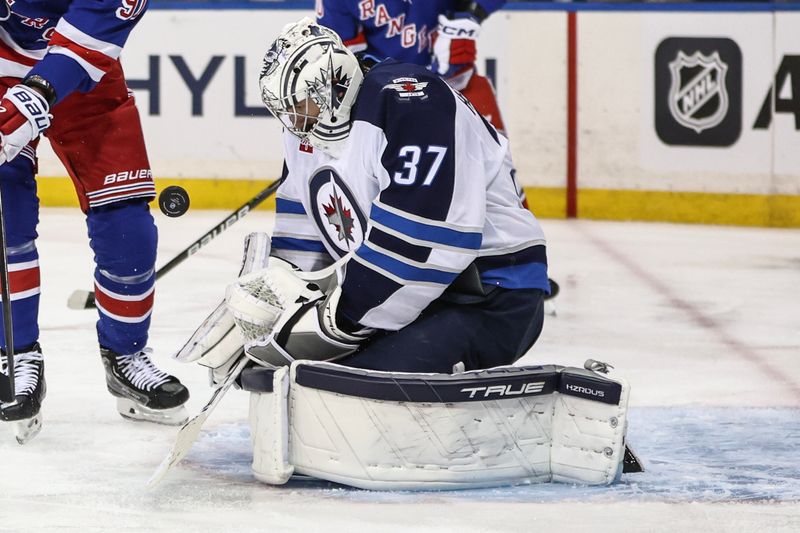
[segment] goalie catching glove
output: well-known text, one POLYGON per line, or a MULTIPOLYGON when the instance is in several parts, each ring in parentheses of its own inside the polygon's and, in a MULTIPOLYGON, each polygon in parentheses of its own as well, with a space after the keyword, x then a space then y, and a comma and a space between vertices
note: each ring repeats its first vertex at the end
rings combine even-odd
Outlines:
POLYGON ((351 331, 343 329, 337 321, 336 313, 341 294, 337 264, 317 272, 301 272, 285 261, 272 256, 268 268, 242 277, 229 287, 226 294, 227 305, 245 339, 245 351, 250 358, 274 366, 286 365, 297 359, 324 361, 332 361, 353 353, 374 331, 369 329, 351 331))
MULTIPOLYGON (((172 357, 182 362, 196 362, 210 369, 210 380, 212 384, 220 384, 242 354, 245 340, 240 330, 236 327, 234 319, 223 300, 213 312, 204 320, 186 343, 172 357)), ((263 270, 268 263, 270 250, 270 237, 264 233, 251 233, 245 239, 242 265, 239 272, 240 277, 256 270, 263 270)))

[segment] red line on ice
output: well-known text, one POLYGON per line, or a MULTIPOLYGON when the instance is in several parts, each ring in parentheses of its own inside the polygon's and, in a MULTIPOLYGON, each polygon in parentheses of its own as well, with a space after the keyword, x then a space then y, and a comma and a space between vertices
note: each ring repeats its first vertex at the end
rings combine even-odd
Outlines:
POLYGON ((589 241, 626 268, 636 277, 662 296, 677 308, 685 312, 699 326, 714 333, 718 339, 735 353, 755 366, 765 375, 788 390, 796 401, 800 401, 800 386, 774 366, 756 351, 728 333, 722 325, 704 313, 694 305, 678 296, 674 290, 646 270, 632 259, 616 249, 607 242, 599 238, 580 224, 575 224, 576 228, 587 236, 589 241))

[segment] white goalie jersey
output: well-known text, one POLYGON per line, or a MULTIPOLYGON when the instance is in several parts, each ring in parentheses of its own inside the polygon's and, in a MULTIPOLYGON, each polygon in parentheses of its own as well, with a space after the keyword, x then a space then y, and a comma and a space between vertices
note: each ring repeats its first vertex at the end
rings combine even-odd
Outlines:
POLYGON ((544 235, 534 215, 522 206, 518 196, 506 138, 498 134, 463 97, 423 67, 387 60, 373 67, 366 75, 352 113, 353 126, 343 153, 335 159, 285 132, 285 180, 277 193, 277 218, 272 241, 272 253, 305 270, 316 270, 348 254, 339 312, 355 324, 385 330, 398 330, 411 322, 469 266, 475 263, 482 284, 507 288, 537 288, 549 293, 544 235))

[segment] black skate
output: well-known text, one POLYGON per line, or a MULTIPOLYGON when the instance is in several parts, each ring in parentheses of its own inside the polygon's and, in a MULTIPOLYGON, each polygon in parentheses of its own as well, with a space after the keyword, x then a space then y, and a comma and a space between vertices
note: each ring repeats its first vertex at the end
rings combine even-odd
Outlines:
MULTIPOLYGON (((46 393, 46 384, 44 376, 44 364, 40 346, 37 342, 29 349, 23 352, 15 353, 14 358, 15 401, 10 403, 4 403, 0 405, 0 420, 13 423, 16 439, 19 444, 24 444, 36 436, 41 429, 42 419, 40 411, 41 405, 46 393)), ((2 372, 7 375, 7 359, 5 355, 0 355, 2 362, 2 372)))
POLYGON ((120 355, 109 349, 101 347, 101 355, 105 369, 108 390, 117 398, 117 411, 125 418, 148 421, 168 425, 182 425, 188 418, 188 414, 183 404, 189 399, 188 389, 176 378, 158 369, 149 358, 150 348, 132 354, 120 355))

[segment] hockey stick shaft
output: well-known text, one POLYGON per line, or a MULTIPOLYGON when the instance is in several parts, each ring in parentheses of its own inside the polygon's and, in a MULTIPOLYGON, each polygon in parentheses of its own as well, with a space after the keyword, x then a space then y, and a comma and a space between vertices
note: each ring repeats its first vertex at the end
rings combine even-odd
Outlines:
MULTIPOLYGON (((196 253, 220 234, 242 218, 276 192, 283 181, 282 177, 272 183, 234 211, 221 222, 192 243, 156 271, 155 279, 158 280, 181 263, 196 253)), ((90 309, 96 307, 94 291, 75 291, 70 298, 70 302, 78 302, 68 304, 72 309, 90 309), (81 299, 80 294, 86 294, 81 299)))
POLYGON ((0 378, 0 399, 4 402, 13 402, 15 398, 14 367, 14 351, 13 328, 11 298, 6 231, 2 203, 2 195, 0 195, 0 262, 2 293, 3 327, 5 342, 5 352, 7 360, 7 374, 4 378, 0 378))

